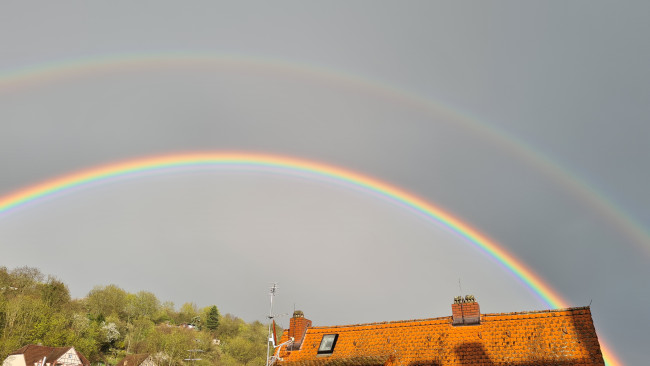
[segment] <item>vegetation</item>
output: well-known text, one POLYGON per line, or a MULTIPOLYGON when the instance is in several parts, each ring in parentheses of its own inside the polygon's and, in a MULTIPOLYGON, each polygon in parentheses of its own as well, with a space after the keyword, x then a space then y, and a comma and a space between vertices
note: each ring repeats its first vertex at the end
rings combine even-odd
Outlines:
POLYGON ((9 270, 0 266, 0 359, 5 359, 9 353, 27 344, 41 344, 49 346, 73 346, 94 364, 99 363, 114 365, 127 354, 138 353, 150 353, 160 366, 170 366, 183 365, 190 349, 199 349, 204 352, 194 355, 202 360, 194 362, 196 366, 209 365, 233 366, 237 365, 258 366, 265 364, 267 327, 258 321, 248 323, 230 314, 221 316, 216 305, 199 309, 194 303, 184 303, 177 312, 173 303, 160 301, 152 292, 142 291, 132 294, 114 285, 94 287, 84 299, 71 299, 67 285, 51 276, 46 277, 38 269, 25 267, 9 270))

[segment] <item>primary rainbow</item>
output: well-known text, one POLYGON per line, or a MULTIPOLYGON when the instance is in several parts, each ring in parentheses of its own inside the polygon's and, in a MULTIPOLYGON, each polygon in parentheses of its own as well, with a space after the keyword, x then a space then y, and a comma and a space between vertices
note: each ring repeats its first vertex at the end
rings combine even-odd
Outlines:
POLYGON ((30 86, 46 84, 50 82, 113 73, 138 72, 176 68, 207 72, 219 71, 250 73, 251 71, 317 78, 318 82, 355 89, 396 101, 415 109, 422 109, 430 113, 435 112, 436 116, 445 116, 462 127, 501 148, 509 151, 512 156, 539 170, 589 206, 591 211, 600 213, 607 224, 613 225, 644 253, 650 256, 650 233, 646 227, 616 204, 614 200, 608 197, 570 170, 553 160, 531 145, 493 124, 481 123, 479 118, 446 103, 444 104, 382 82, 343 72, 314 65, 292 63, 278 59, 263 58, 234 54, 182 51, 177 52, 133 53, 98 56, 48 62, 5 71, 0 70, 0 94, 4 92, 13 92, 30 86))
MULTIPOLYGON (((290 157, 266 154, 205 152, 207 153, 196 153, 177 154, 130 160, 89 169, 60 177, 26 188, 0 198, 0 214, 4 213, 36 200, 92 183, 112 178, 126 176, 138 173, 159 171, 171 168, 217 166, 240 166, 261 169, 271 169, 328 179, 341 183, 350 184, 397 202, 410 208, 443 225, 498 261, 509 271, 517 277, 551 307, 556 308, 568 307, 567 303, 550 287, 520 261, 503 249, 494 241, 447 212, 419 197, 382 181, 345 169, 317 162, 290 157)), ((607 365, 620 365, 606 348, 603 342, 601 346, 607 365)))

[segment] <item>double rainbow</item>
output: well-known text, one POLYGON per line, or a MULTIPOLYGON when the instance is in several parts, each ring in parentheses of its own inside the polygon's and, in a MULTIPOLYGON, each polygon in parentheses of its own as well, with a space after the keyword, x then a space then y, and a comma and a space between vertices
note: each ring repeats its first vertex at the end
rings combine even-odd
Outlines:
MULTIPOLYGON (((568 307, 567 303, 548 285, 520 261, 503 249, 495 242, 449 213, 419 197, 382 181, 352 171, 321 163, 289 157, 266 154, 242 153, 198 153, 176 154, 131 160, 89 169, 50 180, 18 191, 0 198, 0 215, 32 202, 93 183, 119 177, 177 168, 197 168, 215 166, 245 167, 252 169, 264 169, 325 179, 362 189, 405 206, 444 226, 495 259, 518 278, 552 308, 568 307)), ((601 347, 607 365, 620 365, 603 343, 601 347)))
POLYGON ((591 211, 599 213, 606 223, 614 227, 646 255, 650 255, 650 233, 647 228, 608 197, 570 170, 549 158, 531 145, 493 124, 481 123, 479 118, 459 109, 376 80, 366 79, 357 75, 307 64, 290 63, 282 60, 229 54, 184 51, 180 52, 134 53, 107 55, 48 62, 0 72, 0 94, 16 92, 26 88, 96 75, 108 75, 112 73, 139 72, 157 70, 197 70, 208 73, 219 72, 233 72, 248 73, 252 71, 292 77, 298 76, 313 79, 321 84, 347 88, 395 101, 416 110, 421 109, 427 113, 435 112, 436 117, 444 116, 468 131, 504 149, 544 174, 588 207, 591 211))

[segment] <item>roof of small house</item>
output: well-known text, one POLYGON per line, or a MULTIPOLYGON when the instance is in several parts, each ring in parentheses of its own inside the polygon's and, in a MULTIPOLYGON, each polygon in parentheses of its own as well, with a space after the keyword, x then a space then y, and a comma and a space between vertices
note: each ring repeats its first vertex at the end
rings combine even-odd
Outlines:
MULTIPOLYGON (((604 365, 599 343, 593 323, 589 306, 564 309, 490 314, 480 314, 480 324, 466 325, 452 325, 452 316, 427 319, 322 327, 308 327, 298 350, 281 349, 279 366, 308 365, 312 366, 329 365, 499 365, 604 365), (317 354, 323 335, 338 334, 333 351, 329 354, 317 354)), ((284 333, 281 342, 288 341, 288 332, 284 333)))
MULTIPOLYGON (((63 355, 74 347, 52 347, 37 345, 27 345, 9 354, 12 355, 23 354, 24 356, 26 365, 30 366, 46 357, 46 363, 58 360, 63 355)), ((76 354, 84 365, 90 365, 90 362, 79 352, 75 349, 76 354)))
POLYGON ((133 355, 128 355, 121 360, 117 365, 118 366, 137 366, 139 365, 147 359, 150 355, 148 354, 131 354, 133 355))

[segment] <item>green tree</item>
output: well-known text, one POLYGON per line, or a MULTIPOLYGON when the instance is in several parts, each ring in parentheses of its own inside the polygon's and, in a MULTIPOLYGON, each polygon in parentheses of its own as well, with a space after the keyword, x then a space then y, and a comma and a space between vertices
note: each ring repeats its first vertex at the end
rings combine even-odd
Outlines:
POLYGON ((71 327, 72 320, 62 312, 54 312, 42 322, 45 324, 43 333, 40 339, 44 345, 60 347, 68 345, 70 341, 74 339, 74 333, 71 327))
POLYGON ((142 344, 147 338, 154 330, 154 323, 150 320, 144 317, 142 318, 136 319, 133 323, 128 325, 128 332, 125 338, 126 349, 127 353, 143 353, 147 350, 144 349, 142 344))
POLYGON ((141 291, 136 294, 127 294, 126 310, 129 320, 140 319, 138 318, 154 319, 161 306, 160 302, 156 296, 153 293, 145 291, 141 291))
POLYGON ((160 306, 158 311, 154 317, 153 321, 156 324, 171 322, 178 316, 175 310, 175 306, 173 302, 169 301, 164 301, 160 306))
POLYGON ((52 277, 45 277, 37 268, 23 267, 9 271, 4 267, 0 267, 0 359, 4 359, 8 353, 30 343, 41 343, 50 346, 72 345, 92 362, 116 363, 127 353, 151 353, 161 366, 183 366, 188 349, 200 349, 202 361, 196 361, 196 366, 218 365, 223 366, 260 366, 264 363, 266 348, 266 327, 260 322, 247 323, 228 313, 222 318, 216 305, 206 307, 199 310, 194 303, 185 303, 177 313, 172 302, 161 303, 152 292, 143 291, 132 294, 114 285, 94 287, 85 299, 72 300, 66 284, 52 277), (170 320, 198 325, 194 330, 172 325, 170 320), (214 339, 222 340, 219 345, 214 339))
POLYGON ((225 343, 223 347, 225 353, 235 359, 241 364, 246 364, 258 358, 265 359, 266 346, 263 342, 262 344, 252 342, 248 339, 242 336, 238 336, 225 343))
POLYGON ((227 314, 220 319, 220 323, 216 333, 217 337, 222 340, 227 340, 227 339, 236 337, 240 332, 242 330, 245 328, 246 324, 243 320, 231 314, 227 314))
POLYGON ((86 300, 89 313, 96 317, 100 315, 107 317, 111 315, 117 315, 122 319, 126 318, 126 314, 127 292, 115 285, 109 285, 105 286, 95 286, 89 293, 86 300))
POLYGON ((24 293, 35 288, 38 284, 42 283, 45 277, 40 271, 39 269, 31 267, 25 266, 14 269, 10 273, 13 287, 17 288, 19 292, 24 293))
POLYGON ((29 296, 25 295, 19 295, 7 304, 5 325, 3 333, 3 338, 9 338, 2 341, 20 344, 38 342, 42 332, 42 327, 41 320, 45 318, 45 313, 46 309, 40 297, 29 296))
POLYGON ((179 322, 177 323, 191 323, 193 319, 199 315, 198 309, 195 303, 184 303, 181 307, 179 311, 179 322))
POLYGON ((154 327, 154 331, 144 340, 145 346, 138 349, 138 351, 146 351, 146 353, 156 354, 159 359, 159 365, 167 366, 178 365, 184 365, 183 359, 187 358, 188 354, 187 350, 194 349, 200 349, 207 352, 201 354, 201 358, 213 359, 217 349, 209 349, 210 339, 206 332, 200 332, 195 330, 164 325, 154 327))
POLYGON ((214 304, 213 306, 209 308, 206 319, 205 324, 206 324, 206 328, 210 330, 210 331, 214 331, 218 328, 219 324, 220 315, 218 309, 214 304))
POLYGON ((71 299, 69 291, 66 285, 62 282, 53 277, 49 276, 47 283, 41 285, 41 296, 46 305, 52 308, 59 309, 70 302, 71 299))
POLYGON ((100 346, 104 338, 104 334, 101 328, 101 324, 90 320, 84 312, 77 312, 72 316, 71 329, 73 334, 70 340, 70 345, 87 357, 92 363, 101 359, 100 346))

